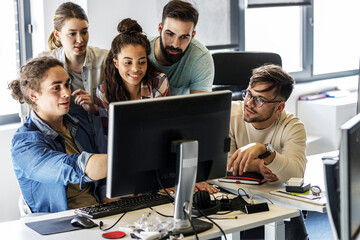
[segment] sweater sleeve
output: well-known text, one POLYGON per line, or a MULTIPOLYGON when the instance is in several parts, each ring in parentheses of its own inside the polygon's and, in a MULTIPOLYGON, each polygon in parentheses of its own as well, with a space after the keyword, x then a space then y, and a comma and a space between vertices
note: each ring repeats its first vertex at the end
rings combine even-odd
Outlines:
POLYGON ((239 145, 238 139, 239 135, 243 134, 244 132, 241 126, 242 117, 241 110, 242 106, 239 101, 234 101, 232 102, 231 111, 230 123, 229 136, 231 141, 230 144, 230 150, 228 154, 228 160, 240 146, 239 145))
POLYGON ((269 168, 276 175, 280 181, 285 182, 292 177, 298 177, 303 178, 307 161, 305 152, 306 144, 306 135, 304 126, 302 122, 297 119, 293 119, 284 127, 289 129, 283 132, 281 141, 283 145, 281 151, 276 151, 276 156, 272 162, 265 167, 269 168))

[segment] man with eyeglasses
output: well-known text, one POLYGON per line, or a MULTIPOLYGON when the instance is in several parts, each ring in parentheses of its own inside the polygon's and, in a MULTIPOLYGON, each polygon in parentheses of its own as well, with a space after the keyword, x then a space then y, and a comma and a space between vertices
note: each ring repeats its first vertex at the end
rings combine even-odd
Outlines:
POLYGON ((285 182, 292 177, 303 177, 307 160, 305 155, 306 137, 304 126, 302 122, 292 114, 284 110, 286 100, 288 99, 292 92, 294 84, 294 79, 277 65, 265 65, 253 70, 248 88, 242 92, 243 101, 233 102, 232 108, 230 128, 231 146, 228 163, 228 172, 232 167, 233 174, 241 174, 248 171, 254 172, 260 172, 266 180, 271 182, 279 180, 285 182))
MULTIPOLYGON (((233 174, 241 174, 244 172, 260 172, 267 181, 271 182, 279 180, 285 182, 292 177, 303 177, 307 160, 305 155, 306 139, 306 135, 304 125, 298 118, 284 110, 285 103, 291 94, 294 86, 294 79, 277 65, 264 65, 254 70, 247 89, 242 92, 243 101, 232 102, 230 130, 231 145, 227 167, 228 171, 232 170, 233 174)), ((302 211, 301 216, 291 219, 291 221, 285 223, 285 235, 286 239, 308 239, 308 237, 303 218, 302 211)), ((261 228, 257 228, 241 232, 241 239, 245 239, 262 238, 264 233, 261 228)))

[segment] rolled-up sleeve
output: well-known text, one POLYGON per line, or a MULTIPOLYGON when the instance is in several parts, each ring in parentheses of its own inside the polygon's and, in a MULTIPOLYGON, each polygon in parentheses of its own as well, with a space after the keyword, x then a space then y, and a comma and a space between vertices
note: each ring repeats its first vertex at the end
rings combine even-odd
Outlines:
POLYGON ((84 182, 89 182, 94 181, 88 177, 85 173, 85 168, 87 163, 89 159, 89 158, 94 154, 83 151, 77 158, 77 164, 83 173, 83 174, 80 178, 80 188, 82 188, 82 184, 86 183, 84 182))
POLYGON ((39 182, 46 183, 61 183, 66 186, 69 184, 91 182, 92 180, 85 175, 85 168, 88 160, 92 154, 91 153, 83 152, 80 154, 74 154, 70 155, 53 149, 57 149, 49 143, 40 135, 33 134, 29 135, 25 134, 20 134, 13 137, 11 152, 12 156, 14 169, 18 178, 23 177, 39 182))

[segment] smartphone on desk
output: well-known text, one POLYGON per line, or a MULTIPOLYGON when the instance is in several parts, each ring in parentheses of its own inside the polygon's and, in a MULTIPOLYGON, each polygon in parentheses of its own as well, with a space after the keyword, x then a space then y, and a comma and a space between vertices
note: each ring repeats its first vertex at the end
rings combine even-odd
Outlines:
POLYGON ((265 182, 267 182, 266 181, 263 176, 259 173, 255 172, 245 172, 241 175, 233 175, 232 172, 227 172, 226 177, 224 178, 220 178, 219 181, 222 182, 239 183, 246 184, 259 185, 265 182))

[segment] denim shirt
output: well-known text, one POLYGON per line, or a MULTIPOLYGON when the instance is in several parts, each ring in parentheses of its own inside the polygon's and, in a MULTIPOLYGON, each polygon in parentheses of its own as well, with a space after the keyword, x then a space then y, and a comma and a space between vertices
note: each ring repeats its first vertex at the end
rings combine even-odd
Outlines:
POLYGON ((85 125, 86 121, 82 122, 68 115, 64 115, 64 120, 78 149, 81 154, 66 154, 64 137, 59 134, 47 124, 43 121, 32 111, 26 122, 16 131, 12 140, 11 153, 14 170, 21 190, 25 200, 33 212, 56 212, 63 211, 68 209, 66 192, 68 184, 73 184, 80 183, 80 189, 85 184, 92 181, 89 177, 85 175, 85 167, 89 158, 92 154, 97 152, 92 132, 87 130, 89 126, 85 125))

